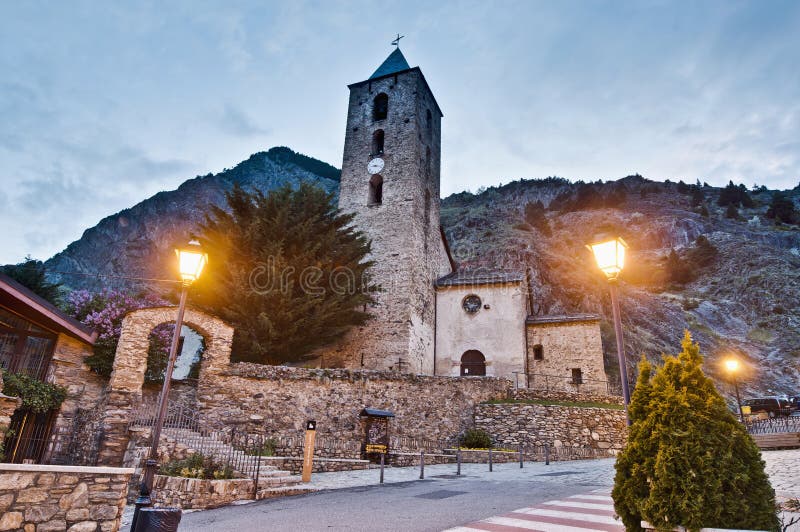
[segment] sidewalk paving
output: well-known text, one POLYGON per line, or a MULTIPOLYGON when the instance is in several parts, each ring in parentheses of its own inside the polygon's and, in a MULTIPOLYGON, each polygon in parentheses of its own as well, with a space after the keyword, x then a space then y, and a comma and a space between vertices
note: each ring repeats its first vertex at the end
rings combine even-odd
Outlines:
MULTIPOLYGON (((535 519, 549 518, 558 519, 586 520, 586 505, 596 504, 603 507, 589 508, 600 512, 595 527, 588 530, 622 530, 621 525, 607 521, 613 518, 613 505, 609 496, 614 476, 614 459, 555 461, 546 466, 543 462, 525 462, 523 470, 517 463, 494 464, 494 472, 489 473, 487 464, 462 464, 462 475, 466 477, 477 477, 493 481, 498 489, 502 489, 503 483, 531 479, 547 484, 574 486, 576 495, 563 499, 536 504, 478 522, 483 528, 465 525, 461 532, 469 530, 483 530, 511 532, 514 528, 509 519, 518 525, 517 521, 523 521, 526 525, 515 530, 551 530, 537 522, 535 526, 530 524, 535 519), (596 502, 585 499, 587 495, 596 502)), ((762 453, 767 473, 779 499, 800 498, 800 449, 781 451, 766 451, 762 453)), ((316 491, 323 491, 375 486, 379 483, 379 468, 365 470, 325 473, 315 473, 310 483, 304 486, 316 491)), ((385 484, 405 483, 419 479, 420 472, 418 467, 386 467, 384 475, 385 484)), ((456 478, 456 464, 425 465, 425 479, 456 478)), ((129 524, 133 506, 129 504, 122 524, 129 524)), ((566 524, 560 524, 558 530, 569 530, 566 524)), ((800 531, 800 526, 790 529, 800 531)))

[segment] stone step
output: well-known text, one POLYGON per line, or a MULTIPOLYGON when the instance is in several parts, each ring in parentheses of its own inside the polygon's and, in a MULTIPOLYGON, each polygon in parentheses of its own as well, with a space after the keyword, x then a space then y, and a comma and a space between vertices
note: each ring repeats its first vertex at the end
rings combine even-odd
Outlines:
POLYGON ((293 486, 302 483, 302 477, 298 475, 292 475, 287 472, 286 476, 272 477, 260 477, 258 483, 260 489, 268 487, 280 487, 293 486))
POLYGON ((259 489, 256 496, 257 500, 305 494, 316 491, 315 489, 305 487, 285 486, 287 487, 282 487, 259 489))

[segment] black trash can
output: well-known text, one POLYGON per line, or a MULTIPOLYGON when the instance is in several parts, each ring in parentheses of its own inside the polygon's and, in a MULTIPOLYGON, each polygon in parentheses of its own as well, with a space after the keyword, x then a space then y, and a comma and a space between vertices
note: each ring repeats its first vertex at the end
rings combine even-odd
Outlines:
POLYGON ((136 528, 131 532, 176 532, 182 516, 182 510, 178 508, 141 508, 138 517, 136 524, 136 528))

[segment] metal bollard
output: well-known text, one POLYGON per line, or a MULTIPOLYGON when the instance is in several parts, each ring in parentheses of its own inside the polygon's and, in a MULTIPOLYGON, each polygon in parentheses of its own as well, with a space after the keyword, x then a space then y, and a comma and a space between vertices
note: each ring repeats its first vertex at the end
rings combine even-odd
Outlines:
POLYGON ((380 458, 380 484, 384 484, 384 471, 385 457, 385 453, 381 453, 380 458))
POLYGON ((545 465, 549 465, 550 462, 549 457, 549 445, 547 444, 545 444, 545 465))
POLYGON ((493 470, 493 460, 492 449, 490 448, 488 452, 488 458, 489 468, 489 472, 492 472, 493 470))
POLYGON ((519 464, 520 468, 523 468, 523 459, 524 461, 523 454, 523 447, 520 443, 519 448, 519 464))
POLYGON ((420 479, 424 479, 424 451, 420 451, 420 479))
POLYGON ((459 449, 458 448, 456 458, 457 456, 457 470, 456 475, 459 476, 461 475, 461 467, 462 459, 461 450, 459 449))

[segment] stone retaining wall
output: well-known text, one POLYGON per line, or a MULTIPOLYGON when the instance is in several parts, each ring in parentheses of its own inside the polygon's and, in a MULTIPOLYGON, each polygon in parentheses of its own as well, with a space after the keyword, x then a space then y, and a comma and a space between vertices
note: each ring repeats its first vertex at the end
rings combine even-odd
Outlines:
POLYGON ((207 426, 220 428, 232 422, 246 422, 246 431, 251 433, 278 434, 302 430, 307 419, 317 420, 319 436, 330 435, 343 440, 363 441, 363 424, 358 414, 366 407, 390 410, 396 415, 389 423, 390 434, 429 440, 443 440, 457 435, 472 425, 473 406, 483 401, 506 397, 511 385, 509 380, 489 377, 444 377, 424 376, 387 371, 331 369, 311 369, 239 363, 216 367, 215 361, 204 358, 198 393, 199 411, 207 426))
POLYGON ((549 390, 544 390, 521 388, 511 390, 511 397, 516 400, 534 400, 539 399, 565 401, 588 402, 595 402, 606 403, 616 405, 624 405, 622 396, 615 396, 591 393, 584 393, 549 390))
POLYGON ((516 448, 518 444, 578 447, 585 447, 597 449, 622 449, 626 440, 627 428, 624 410, 616 409, 577 407, 515 403, 477 405, 475 409, 475 427, 484 430, 491 435, 497 446, 516 448))
MULTIPOLYGON (((312 472, 316 473, 327 472, 334 472, 358 470, 364 470, 375 466, 367 460, 345 459, 325 459, 315 458, 312 464, 312 472)), ((265 463, 272 466, 276 466, 278 469, 290 472, 296 476, 302 472, 303 458, 298 457, 275 456, 262 458, 265 463)))
POLYGON ((154 479, 153 502, 155 507, 167 507, 187 509, 208 509, 223 506, 238 500, 252 500, 254 496, 254 481, 250 479, 235 479, 213 480, 156 475, 154 479))
POLYGON ((73 532, 114 531, 119 529, 129 479, 134 470, 125 468, 86 467, 19 464, 0 464, 0 530, 23 530, 27 532, 59 531, 68 530, 73 532))

